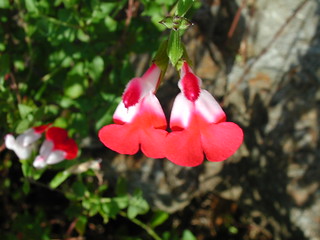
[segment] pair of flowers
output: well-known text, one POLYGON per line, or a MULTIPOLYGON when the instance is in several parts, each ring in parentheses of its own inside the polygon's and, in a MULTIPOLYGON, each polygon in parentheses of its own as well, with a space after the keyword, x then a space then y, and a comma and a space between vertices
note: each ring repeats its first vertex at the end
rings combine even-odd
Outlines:
POLYGON ((202 164, 205 155, 208 160, 213 162, 225 160, 233 154, 239 147, 243 140, 243 131, 239 126, 231 122, 226 122, 226 115, 218 103, 209 92, 201 88, 202 80, 194 74, 187 62, 184 62, 181 71, 181 77, 178 84, 181 91, 177 96, 174 102, 170 118, 170 132, 167 131, 167 122, 161 106, 155 94, 156 89, 159 84, 161 72, 160 68, 154 63, 141 78, 133 78, 127 85, 123 95, 121 103, 118 106, 113 116, 114 124, 104 126, 99 132, 100 141, 107 147, 121 154, 134 154, 141 150, 147 157, 154 158, 167 158, 177 165, 193 167, 202 164))
POLYGON ((33 166, 36 168, 43 168, 49 165, 55 164, 60 162, 65 159, 73 159, 77 156, 78 152, 78 147, 76 143, 73 139, 69 138, 66 130, 62 128, 56 127, 51 127, 51 124, 48 124, 30 128, 22 134, 16 138, 11 134, 7 134, 5 137, 5 144, 8 149, 13 150, 20 159, 27 159, 30 157, 35 145, 36 141, 41 138, 42 134, 45 133, 45 139, 40 148, 39 155, 34 159, 33 166))

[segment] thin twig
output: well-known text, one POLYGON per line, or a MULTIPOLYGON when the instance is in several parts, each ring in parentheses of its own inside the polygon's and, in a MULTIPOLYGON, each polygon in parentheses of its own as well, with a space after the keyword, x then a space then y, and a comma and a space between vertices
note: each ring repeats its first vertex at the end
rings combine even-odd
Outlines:
POLYGON ((75 227, 78 220, 78 218, 75 218, 71 223, 68 228, 66 233, 66 237, 64 238, 65 240, 70 239, 71 234, 75 227))
POLYGON ((231 88, 226 94, 226 95, 230 95, 233 91, 235 91, 239 84, 243 81, 245 77, 251 70, 255 64, 270 48, 272 45, 278 38, 291 21, 294 19, 297 14, 305 5, 310 0, 305 0, 298 5, 298 6, 293 12, 286 20, 284 23, 274 35, 267 45, 262 49, 260 53, 256 56, 255 61, 253 61, 249 64, 248 64, 243 73, 239 79, 231 88))
POLYGON ((238 25, 242 10, 246 5, 247 1, 245 0, 243 0, 242 4, 238 9, 235 15, 229 30, 227 36, 229 37, 227 38, 232 38, 232 37, 237 26, 238 25))
POLYGON ((13 74, 13 72, 12 74, 10 71, 9 76, 11 80, 11 89, 15 91, 17 100, 20 105, 21 102, 21 97, 17 83, 15 78, 13 74))

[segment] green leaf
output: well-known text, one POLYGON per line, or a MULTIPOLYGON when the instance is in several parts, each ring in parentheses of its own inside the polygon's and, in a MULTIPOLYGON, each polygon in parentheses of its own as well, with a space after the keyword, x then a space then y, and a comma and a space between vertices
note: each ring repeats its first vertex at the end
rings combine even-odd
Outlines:
POLYGON ((194 236, 190 230, 184 230, 182 238, 182 240, 197 240, 195 236, 194 236))
POLYGON ((50 187, 54 189, 58 187, 60 185, 71 175, 70 173, 66 171, 62 171, 62 172, 57 173, 53 179, 51 181, 49 185, 50 187))
POLYGON ((116 195, 119 196, 127 195, 128 188, 127 186, 127 182, 125 178, 119 178, 117 182, 116 189, 116 195))
POLYGON ((181 42, 180 32, 179 30, 177 31, 171 31, 169 38, 168 46, 167 51, 168 56, 173 66, 177 66, 176 65, 183 54, 183 46, 181 42))
POLYGON ((81 236, 84 235, 86 228, 86 227, 88 220, 86 216, 85 216, 82 215, 78 217, 75 225, 75 228, 77 231, 81 236))
POLYGON ((28 114, 29 115, 33 110, 33 108, 27 105, 23 104, 18 104, 18 107, 20 115, 22 119, 26 118, 28 114))
POLYGON ((1 0, 0 3, 0 8, 1 8, 5 9, 10 7, 10 3, 9 0, 1 0))
POLYGON ((84 77, 80 75, 73 75, 69 74, 64 84, 64 94, 68 97, 72 99, 74 99, 78 98, 84 94, 86 89, 88 85, 88 80, 84 77))
POLYGON ((179 0, 177 7, 176 14, 177 15, 181 17, 183 17, 192 6, 194 2, 194 0, 179 0))
POLYGON ((114 197, 113 200, 116 204, 117 202, 117 204, 120 209, 124 209, 124 208, 128 207, 129 202, 129 198, 128 195, 122 195, 124 196, 114 197))
POLYGON ((108 218, 112 218, 117 217, 115 216, 119 213, 120 209, 116 202, 112 200, 108 202, 101 203, 101 209, 108 218))
POLYGON ((10 62, 9 55, 7 54, 3 54, 1 55, 0 53, 0 77, 5 75, 9 73, 10 71, 10 62))
POLYGON ((78 29, 77 33, 77 37, 80 41, 85 42, 89 42, 90 38, 90 36, 83 31, 84 30, 78 29))
POLYGON ((110 17, 111 16, 106 16, 104 22, 105 25, 109 32, 113 32, 116 31, 117 27, 117 21, 110 17))
POLYGON ((25 180, 23 183, 22 189, 25 195, 26 194, 27 195, 30 191, 30 185, 29 181, 25 180))
POLYGON ((38 13, 38 8, 37 8, 35 0, 26 0, 25 2, 27 11, 31 13, 38 13))
POLYGON ((98 56, 96 56, 89 65, 88 68, 88 73, 93 80, 97 81, 100 77, 103 72, 104 68, 104 61, 102 57, 98 56))
POLYGON ((151 220, 150 224, 152 228, 154 228, 160 225, 166 221, 168 219, 169 215, 168 213, 162 211, 159 211, 155 212, 151 220))
POLYGON ((78 181, 76 182, 72 185, 73 192, 74 192, 76 196, 81 197, 83 197, 86 191, 87 190, 85 185, 81 182, 78 181))
POLYGON ((15 127, 15 132, 20 134, 21 133, 22 133, 29 128, 30 124, 30 121, 27 119, 22 119, 22 120, 18 122, 16 129, 15 127))
POLYGON ((172 29, 173 27, 173 17, 171 16, 167 16, 169 17, 166 17, 158 23, 162 24, 169 29, 172 29))
MULTIPOLYGON (((168 43, 168 41, 165 41, 161 43, 159 49, 158 48, 155 58, 154 56, 154 60, 156 64, 161 70, 163 75, 164 75, 167 69, 169 60, 167 53, 168 43)), ((161 76, 161 80, 162 78, 164 76, 161 76)))
POLYGON ((144 214, 148 212, 149 210, 149 206, 147 202, 142 196, 142 191, 140 190, 136 190, 133 196, 129 201, 129 206, 127 212, 128 218, 132 219, 136 217, 136 216, 140 214, 144 214))
POLYGON ((32 166, 30 166, 29 162, 26 160, 22 160, 20 161, 22 165, 21 166, 22 172, 24 177, 31 177, 32 173, 32 166))

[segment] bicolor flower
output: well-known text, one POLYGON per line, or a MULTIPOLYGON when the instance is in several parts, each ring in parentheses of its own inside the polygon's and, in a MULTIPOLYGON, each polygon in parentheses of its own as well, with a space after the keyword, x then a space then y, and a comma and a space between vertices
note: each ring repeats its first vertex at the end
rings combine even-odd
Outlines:
POLYGON ((7 134, 5 137, 5 144, 6 148, 7 148, 14 151, 20 160, 21 159, 28 159, 30 156, 32 152, 34 145, 35 142, 40 138, 42 134, 51 124, 47 124, 49 125, 43 125, 31 128, 27 130, 16 138, 11 134, 7 134))
POLYGON ((56 127, 50 127, 46 132, 46 138, 41 147, 40 148, 40 154, 34 159, 33 166, 36 168, 43 168, 49 165, 55 164, 60 162, 65 159, 69 160, 73 159, 77 156, 78 152, 78 147, 76 143, 73 139, 69 138, 66 130, 62 128, 56 127))
POLYGON ((178 84, 181 91, 177 96, 174 102, 170 119, 170 127, 172 131, 167 135, 165 147, 166 156, 169 160, 178 165, 191 167, 199 165, 202 163, 205 155, 208 160, 213 162, 222 161, 234 154, 241 144, 243 140, 243 131, 239 126, 231 122, 226 122, 226 115, 218 103, 209 92, 201 88, 201 79, 194 74, 188 64, 185 61, 181 70, 181 77, 178 84))
POLYGON ((164 157, 164 140, 167 134, 166 130, 167 124, 163 110, 157 98, 154 94, 160 79, 161 69, 155 64, 153 64, 141 78, 133 78, 127 85, 122 97, 122 101, 118 106, 113 116, 114 124, 104 126, 99 132, 100 141, 107 147, 121 154, 136 154, 140 148, 147 157, 156 158, 160 158, 164 157))

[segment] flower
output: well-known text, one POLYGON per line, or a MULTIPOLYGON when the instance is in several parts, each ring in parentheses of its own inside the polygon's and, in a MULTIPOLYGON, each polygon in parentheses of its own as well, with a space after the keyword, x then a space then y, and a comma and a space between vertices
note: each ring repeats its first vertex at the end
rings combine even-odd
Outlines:
POLYGON ((33 144, 40 138, 42 134, 51 124, 46 124, 48 125, 43 125, 35 127, 33 127, 27 130, 22 134, 20 135, 15 139, 13 135, 8 133, 5 137, 5 144, 6 148, 7 148, 14 151, 18 157, 21 160, 29 158, 33 149, 33 144))
POLYGON ((204 154, 208 160, 213 162, 222 161, 231 156, 239 147, 243 140, 243 131, 239 126, 231 122, 226 122, 226 115, 218 103, 208 91, 201 89, 201 79, 194 74, 188 64, 185 61, 181 70, 181 78, 178 84, 181 91, 177 96, 174 102, 170 119, 170 127, 172 131, 166 136, 165 154, 168 159, 177 165, 193 167, 199 165, 203 162, 204 154))
POLYGON ((77 156, 78 152, 78 147, 76 143, 73 139, 69 138, 66 130, 62 128, 56 127, 52 127, 47 130, 46 135, 46 139, 40 148, 40 154, 35 159, 32 165, 36 168, 43 168, 49 165, 58 163, 65 159, 69 160, 73 159, 77 156))
POLYGON ((153 64, 141 78, 133 78, 127 85, 122 97, 122 100, 118 106, 113 116, 114 124, 104 126, 99 132, 99 139, 105 146, 121 154, 134 154, 138 152, 140 148, 147 157, 156 158, 160 158, 164 157, 164 140, 167 134, 166 130, 167 124, 162 108, 157 98, 154 93, 158 84, 161 72, 160 68, 155 64, 153 64))

